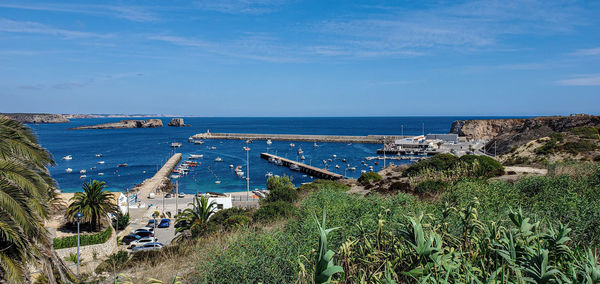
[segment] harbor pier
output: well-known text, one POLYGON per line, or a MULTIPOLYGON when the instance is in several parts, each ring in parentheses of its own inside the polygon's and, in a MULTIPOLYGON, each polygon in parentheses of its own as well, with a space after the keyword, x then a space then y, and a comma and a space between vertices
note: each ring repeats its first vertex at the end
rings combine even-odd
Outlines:
POLYGON ((302 163, 287 159, 282 157, 267 153, 261 153, 261 158, 269 160, 275 159, 281 161, 282 165, 287 167, 291 167, 292 165, 296 165, 299 171, 318 178, 335 180, 343 178, 343 176, 339 174, 334 173, 327 170, 315 167, 302 163))
POLYGON ((206 133, 202 133, 191 136, 190 139, 212 139, 235 140, 262 140, 285 141, 325 142, 338 143, 355 143, 378 144, 383 144, 385 140, 388 142, 403 138, 408 136, 390 135, 378 135, 356 136, 326 135, 312 135, 290 134, 263 134, 241 133, 212 133, 207 131, 206 133))

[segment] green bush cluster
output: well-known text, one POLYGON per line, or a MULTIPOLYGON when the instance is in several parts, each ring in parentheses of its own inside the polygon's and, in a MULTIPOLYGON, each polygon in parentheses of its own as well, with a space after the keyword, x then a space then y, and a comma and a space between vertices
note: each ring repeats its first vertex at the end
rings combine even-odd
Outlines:
POLYGON ((557 139, 552 138, 543 145, 538 147, 533 152, 539 155, 545 155, 553 153, 556 148, 557 144, 557 139))
POLYGON ((298 191, 305 192, 309 192, 311 191, 318 190, 321 188, 326 187, 333 190, 346 191, 350 189, 350 187, 348 186, 335 181, 322 179, 317 179, 310 183, 302 184, 298 189, 298 191))
POLYGON ((268 222, 278 218, 283 217, 291 216, 295 211, 295 207, 291 203, 283 201, 276 201, 262 204, 260 208, 254 212, 253 217, 253 221, 259 221, 268 222))
POLYGON ((95 272, 95 273, 100 274, 103 272, 109 272, 113 270, 113 268, 123 268, 124 264, 126 264, 129 259, 129 254, 126 252, 128 251, 120 250, 118 252, 110 255, 106 260, 102 262, 96 267, 95 272))
POLYGON ((454 166, 458 160, 457 156, 450 154, 442 153, 444 154, 437 154, 430 158, 421 160, 418 162, 413 164, 403 172, 406 176, 415 175, 425 169, 438 170, 440 171, 448 169, 454 166))
POLYGON ((430 158, 422 160, 412 165, 404 171, 404 176, 416 176, 426 171, 436 171, 438 172, 451 171, 455 169, 463 167, 469 169, 465 174, 474 176, 475 177, 490 177, 502 175, 504 172, 504 167, 497 161, 491 157, 476 155, 464 155, 459 158, 451 154, 437 154, 430 158))
POLYGON ((414 191, 416 194, 440 192, 442 191, 449 187, 449 184, 443 181, 437 180, 427 180, 422 182, 421 182, 415 186, 414 191))
POLYGON ((248 225, 251 221, 251 211, 241 208, 235 207, 233 208, 224 209, 218 211, 211 216, 209 224, 214 224, 221 227, 225 229, 230 229, 237 226, 242 225, 248 225))
POLYGON ((259 209, 255 211, 252 217, 253 221, 259 221, 268 222, 281 217, 291 216, 295 210, 293 204, 298 198, 298 191, 294 186, 289 177, 284 175, 283 177, 270 177, 267 181, 267 189, 270 191, 266 198, 262 199, 260 202, 261 205, 259 209))
MULTIPOLYGON (((112 233, 112 227, 107 227, 104 231, 94 234, 90 234, 80 235, 80 245, 83 246, 99 244, 105 243, 110 237, 112 233)), ((77 246, 77 234, 72 236, 62 237, 53 239, 53 249, 59 249, 68 248, 77 246)))
POLYGON ((123 214, 119 209, 115 215, 115 218, 112 219, 112 225, 115 229, 120 230, 122 230, 128 226, 130 221, 130 217, 129 213, 123 214))
POLYGON ((372 182, 376 182, 382 180, 382 177, 376 172, 366 172, 361 174, 357 181, 362 184, 364 185, 368 184, 372 182))
POLYGON ((591 139, 598 139, 600 138, 598 129, 594 127, 585 127, 581 126, 583 127, 576 127, 572 129, 571 130, 572 133, 579 136, 580 138, 591 139))
POLYGON ((595 143, 583 140, 579 141, 575 141, 567 142, 560 146, 560 150, 567 152, 568 152, 575 155, 583 152, 587 152, 596 150, 598 147, 595 143))

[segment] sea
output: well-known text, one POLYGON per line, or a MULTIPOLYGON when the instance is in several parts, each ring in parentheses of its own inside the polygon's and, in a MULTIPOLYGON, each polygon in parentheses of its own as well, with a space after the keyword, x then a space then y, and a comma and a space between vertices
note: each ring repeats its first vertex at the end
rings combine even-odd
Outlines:
MULTIPOLYGON (((247 175, 246 154, 243 148, 247 144, 242 140, 205 140, 205 144, 197 145, 187 141, 191 135, 207 132, 289 134, 353 135, 419 135, 423 133, 448 133, 454 120, 499 118, 495 117, 465 117, 433 116, 429 117, 319 117, 285 118, 278 117, 226 118, 184 117, 185 122, 189 127, 167 127, 171 118, 153 117, 135 119, 157 118, 162 120, 165 126, 160 128, 69 130, 73 127, 120 121, 124 118, 107 118, 73 119, 68 123, 54 124, 29 124, 40 140, 41 145, 51 152, 56 163, 48 169, 63 192, 80 192, 83 183, 93 180, 104 181, 110 191, 123 191, 153 176, 162 165, 176 152, 183 154, 184 159, 191 154, 203 154, 204 158, 198 159, 199 166, 192 168, 189 174, 172 180, 178 184, 180 192, 188 193, 203 192, 233 192, 246 190, 246 179, 237 176, 231 166, 240 166, 247 175), (172 142, 182 143, 181 148, 170 148, 172 142), (80 170, 85 170, 85 177, 81 177, 80 170), (71 154, 72 160, 62 159, 71 154), (215 162, 219 156, 224 162, 215 162), (128 167, 117 167, 126 163, 128 167), (65 171, 71 167, 71 174, 65 171)), ((365 157, 376 156, 376 150, 384 145, 350 143, 318 143, 318 147, 314 147, 313 142, 273 141, 271 145, 259 140, 251 142, 248 158, 251 190, 266 188, 267 173, 280 176, 288 175, 296 185, 312 181, 313 177, 268 162, 260 157, 260 153, 266 152, 294 160, 299 159, 298 148, 303 148, 306 164, 324 168, 323 160, 328 161, 328 170, 350 177, 358 178, 363 170, 368 170, 371 165, 376 172, 384 166, 381 160, 377 165, 368 160, 366 166, 361 164, 365 157), (357 167, 355 171, 347 170, 348 166, 357 167)), ((396 164, 409 163, 409 161, 392 161, 396 164)))

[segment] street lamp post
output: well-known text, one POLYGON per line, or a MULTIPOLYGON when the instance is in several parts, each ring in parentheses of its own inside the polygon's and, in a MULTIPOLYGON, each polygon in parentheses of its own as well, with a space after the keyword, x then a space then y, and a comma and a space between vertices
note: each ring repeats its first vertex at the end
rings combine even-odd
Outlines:
POLYGON ((249 199, 249 186, 250 176, 249 159, 249 153, 250 149, 248 146, 249 141, 246 141, 246 145, 248 145, 243 149, 246 151, 247 157, 247 169, 246 167, 247 174, 246 178, 247 184, 247 199, 249 199))
POLYGON ((80 270, 80 223, 83 217, 83 215, 81 212, 77 212, 74 217, 77 223, 77 276, 79 276, 80 270))
POLYGON ((158 214, 154 213, 152 215, 154 221, 153 226, 154 224, 154 232, 153 234, 157 233, 156 232, 156 219, 157 215, 158 214))

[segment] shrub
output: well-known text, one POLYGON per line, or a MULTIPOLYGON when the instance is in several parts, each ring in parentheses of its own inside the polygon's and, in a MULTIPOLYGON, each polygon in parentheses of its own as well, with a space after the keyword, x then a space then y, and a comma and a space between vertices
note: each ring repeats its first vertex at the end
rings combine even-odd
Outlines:
POLYGON ((229 228, 233 228, 239 226, 245 226, 251 223, 251 221, 252 221, 250 217, 246 215, 233 215, 225 220, 224 227, 229 228))
POLYGON ((95 270, 95 273, 99 274, 103 272, 112 271, 114 267, 115 268, 123 268, 124 264, 126 264, 129 259, 129 254, 126 252, 128 251, 120 250, 118 252, 111 255, 104 261, 97 266, 95 270))
POLYGON ((415 187, 414 192, 418 194, 429 193, 433 193, 438 192, 444 190, 450 185, 446 183, 446 182, 438 180, 429 180, 421 182, 415 187))
POLYGON ((321 179, 317 179, 310 183, 308 183, 301 185, 298 189, 298 191, 310 191, 317 190, 321 188, 326 187, 334 190, 345 191, 349 190, 351 188, 348 186, 340 183, 336 181, 330 180, 321 179))
POLYGON ((283 201, 276 201, 263 204, 258 210, 254 212, 253 217, 253 221, 266 221, 268 222, 281 217, 291 216, 295 212, 295 207, 291 203, 283 201))
POLYGON ((451 154, 437 154, 427 159, 420 160, 420 161, 412 165, 407 169, 403 172, 406 176, 418 174, 420 172, 425 169, 444 170, 454 166, 458 158, 451 154))
POLYGON ((477 164, 474 170, 475 177, 490 177, 499 176, 504 174, 504 167, 496 160, 492 158, 487 156, 471 155, 465 155, 460 157, 458 161, 467 163, 469 165, 477 164))
POLYGON ((251 211, 245 209, 234 207, 235 208, 230 208, 218 211, 212 215, 210 219, 210 223, 228 229, 233 227, 237 225, 246 225, 251 223, 251 211))
POLYGON ((358 178, 358 182, 364 185, 368 184, 373 181, 374 182, 376 182, 382 180, 382 178, 378 173, 374 172, 364 172, 366 173, 362 173, 360 177, 358 178))
POLYGON ((545 155, 553 153, 555 149, 557 144, 557 140, 556 139, 552 139, 548 141, 543 145, 535 149, 534 152, 539 155, 545 155))
POLYGON ((561 151, 565 151, 575 155, 579 153, 584 152, 592 151, 596 149, 597 149, 597 145, 591 142, 587 141, 577 141, 573 142, 567 142, 560 147, 561 151))
MULTIPOLYGON (((99 233, 93 234, 80 235, 80 245, 83 246, 99 244, 104 243, 109 239, 112 233, 112 228, 108 227, 107 229, 99 233)), ((77 246, 77 234, 72 236, 62 237, 53 239, 53 248, 56 249, 68 248, 77 246)))
POLYGON ((270 177, 267 181, 267 188, 269 191, 269 193, 265 199, 261 200, 263 204, 264 203, 268 203, 280 201, 289 202, 295 202, 298 198, 298 194, 296 189, 287 176, 282 177, 270 177))
POLYGON ((123 214, 122 213, 119 209, 115 215, 115 218, 112 219, 112 226, 117 230, 122 230, 128 226, 130 222, 130 217, 129 213, 123 214))
POLYGON ((598 129, 594 127, 585 127, 581 126, 583 127, 576 127, 572 129, 571 130, 572 133, 580 137, 581 138, 592 139, 596 139, 600 138, 599 135, 598 129))

